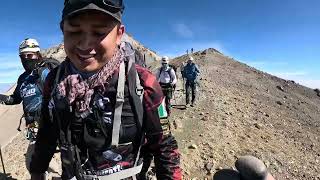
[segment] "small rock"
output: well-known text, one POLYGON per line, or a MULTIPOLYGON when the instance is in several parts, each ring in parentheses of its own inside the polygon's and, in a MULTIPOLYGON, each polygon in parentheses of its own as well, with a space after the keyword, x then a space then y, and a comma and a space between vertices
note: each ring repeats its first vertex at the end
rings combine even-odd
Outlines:
POLYGON ((213 164, 212 163, 208 163, 205 165, 205 169, 209 172, 212 170, 213 166, 213 164))
POLYGON ((209 119, 209 117, 205 116, 200 119, 203 121, 208 121, 209 119))
POLYGON ((220 165, 220 167, 217 167, 216 170, 219 171, 217 170, 222 170, 223 169, 220 165))
POLYGON ((263 162, 260 160, 252 156, 243 156, 238 159, 235 164, 236 167, 239 172, 244 179, 264 179, 267 175, 267 169, 263 162))
POLYGON ((209 159, 205 156, 201 156, 201 159, 205 161, 207 161, 209 159))
POLYGON ((320 93, 320 89, 314 89, 314 91, 317 93, 318 97, 320 93))
POLYGON ((198 149, 198 146, 195 144, 190 145, 188 148, 191 149, 198 149))
POLYGON ((190 172, 189 171, 185 171, 185 173, 186 175, 190 175, 190 172))
POLYGON ((201 112, 200 115, 204 115, 204 112, 201 112))
POLYGON ((282 105, 284 104, 280 101, 276 101, 276 102, 278 105, 282 105))
POLYGON ((264 112, 263 115, 267 117, 270 117, 270 115, 264 112))
POLYGON ((284 88, 281 86, 276 86, 277 88, 278 89, 283 92, 284 92, 284 88))
POLYGON ((254 126, 258 129, 262 129, 262 124, 258 123, 254 123, 254 126))

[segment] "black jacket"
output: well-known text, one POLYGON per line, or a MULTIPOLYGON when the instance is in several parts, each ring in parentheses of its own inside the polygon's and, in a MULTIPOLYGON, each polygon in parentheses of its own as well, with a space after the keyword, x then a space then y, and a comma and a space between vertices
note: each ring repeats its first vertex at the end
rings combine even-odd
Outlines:
MULTIPOLYGON (((177 180, 182 178, 180 166, 180 157, 176 140, 170 135, 164 136, 157 109, 163 98, 160 85, 156 80, 155 76, 151 74, 151 72, 137 65, 136 68, 141 79, 141 83, 145 90, 144 97, 144 111, 143 128, 146 135, 146 148, 154 155, 158 180, 159 179, 173 179, 177 180)), ((50 161, 55 151, 59 137, 59 130, 56 123, 56 120, 51 121, 48 108, 49 102, 51 98, 52 85, 57 71, 55 69, 49 73, 44 89, 43 97, 44 96, 43 102, 42 117, 36 143, 35 148, 30 167, 31 167, 31 173, 44 173, 47 169, 50 161)), ((135 137, 135 132, 133 131, 132 137, 135 137)))

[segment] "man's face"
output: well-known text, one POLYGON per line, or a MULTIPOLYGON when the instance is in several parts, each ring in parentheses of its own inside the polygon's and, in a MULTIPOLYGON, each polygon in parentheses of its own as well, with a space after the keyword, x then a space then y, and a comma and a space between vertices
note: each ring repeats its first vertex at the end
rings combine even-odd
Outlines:
POLYGON ((124 26, 119 24, 114 18, 101 12, 95 11, 88 11, 70 18, 64 21, 63 26, 63 30, 65 50, 67 55, 71 61, 78 70, 82 72, 96 72, 102 68, 113 56, 117 48, 121 41, 122 36, 124 32, 124 26))
POLYGON ((162 63, 162 65, 165 69, 166 68, 168 67, 168 63, 162 63))
POLYGON ((34 52, 24 52, 19 55, 22 61, 23 60, 25 59, 30 60, 38 60, 39 58, 38 54, 34 52))
POLYGON ((25 70, 29 72, 35 69, 36 65, 36 64, 41 62, 41 60, 38 53, 34 52, 24 52, 19 55, 21 60, 21 62, 25 70))
POLYGON ((187 63, 190 64, 192 63, 192 60, 188 60, 187 63))

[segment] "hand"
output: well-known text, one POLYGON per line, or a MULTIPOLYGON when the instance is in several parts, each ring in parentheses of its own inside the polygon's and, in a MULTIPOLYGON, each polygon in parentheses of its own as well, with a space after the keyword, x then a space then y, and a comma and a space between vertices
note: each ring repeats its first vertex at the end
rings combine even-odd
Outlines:
POLYGON ((0 95, 0 104, 4 104, 8 101, 9 97, 9 96, 1 94, 0 95))

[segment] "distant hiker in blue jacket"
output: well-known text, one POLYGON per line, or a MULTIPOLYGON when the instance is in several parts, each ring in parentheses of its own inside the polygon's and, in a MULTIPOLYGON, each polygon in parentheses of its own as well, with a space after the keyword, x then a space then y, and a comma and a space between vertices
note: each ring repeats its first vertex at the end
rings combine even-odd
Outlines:
POLYGON ((189 96, 190 90, 191 88, 192 94, 191 106, 193 107, 195 103, 196 95, 197 80, 200 73, 200 71, 198 67, 194 62, 194 58, 190 56, 188 60, 186 65, 183 67, 182 74, 183 78, 187 81, 185 82, 186 96, 186 106, 189 106, 190 100, 189 96))

